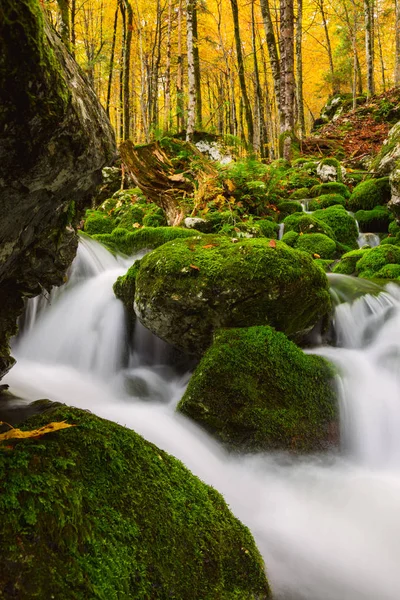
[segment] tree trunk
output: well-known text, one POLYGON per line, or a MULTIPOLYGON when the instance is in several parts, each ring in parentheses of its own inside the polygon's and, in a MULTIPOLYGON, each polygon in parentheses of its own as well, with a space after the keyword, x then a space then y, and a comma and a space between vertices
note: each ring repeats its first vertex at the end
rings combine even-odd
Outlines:
POLYGON ((303 138, 306 134, 304 110, 303 87, 303 74, 302 51, 302 27, 303 5, 303 0, 297 0, 297 14, 296 37, 296 49, 297 85, 297 99, 298 119, 301 135, 303 138))
POLYGON ((252 31, 252 48, 253 54, 254 76, 255 98, 255 111, 256 123, 254 144, 255 148, 260 154, 261 157, 265 157, 265 150, 267 142, 266 135, 266 129, 264 119, 264 111, 263 107, 264 105, 261 87, 259 69, 257 55, 257 46, 255 20, 255 2, 252 0, 251 9, 252 31))
POLYGON ((395 74, 394 78, 396 87, 400 86, 400 0, 396 0, 395 19, 395 34, 396 38, 395 43, 395 74))
POLYGON ((186 8, 187 22, 187 51, 188 73, 188 109, 186 131, 186 141, 192 141, 195 128, 196 110, 196 83, 194 57, 194 42, 193 19, 194 4, 195 0, 187 0, 186 8))
POLYGON ((197 0, 194 0, 193 5, 193 39, 194 69, 195 75, 196 97, 196 128, 200 131, 202 128, 202 101, 201 78, 200 56, 199 53, 198 24, 198 19, 197 0))
POLYGON ((234 24, 234 30, 236 50, 238 66, 238 72, 244 111, 246 120, 248 135, 248 140, 250 147, 253 143, 254 139, 254 129, 252 112, 246 86, 244 62, 243 58, 241 38, 240 39, 239 17, 237 0, 230 0, 231 4, 234 24))
POLYGON ((374 55, 373 32, 373 0, 364 0, 364 10, 365 32, 365 45, 367 76, 367 98, 374 94, 374 55))
POLYGON ((334 66, 332 49, 330 39, 324 5, 324 0, 318 0, 318 5, 320 12, 323 24, 326 42, 326 47, 328 55, 329 63, 331 78, 331 85, 332 95, 337 92, 336 87, 336 80, 334 66))
POLYGON ((283 158, 290 161, 292 152, 292 143, 294 136, 294 109, 295 93, 294 70, 294 19, 293 0, 280 0, 280 44, 281 66, 281 98, 282 116, 280 153, 283 158))
POLYGON ((111 93, 113 73, 114 68, 115 52, 116 40, 118 20, 119 7, 117 3, 114 19, 113 34, 111 51, 109 71, 108 84, 107 90, 106 109, 107 117, 110 113, 110 107, 111 93))
POLYGON ((131 74, 130 70, 131 52, 131 47, 133 28, 133 10, 129 0, 123 0, 126 11, 127 20, 126 25, 126 31, 124 55, 124 66, 123 89, 123 121, 124 125, 123 130, 123 139, 128 140, 130 136, 130 78, 131 74))
POLYGON ((261 0, 261 8, 265 32, 266 36, 266 40, 273 79, 276 103, 277 108, 279 115, 281 112, 281 104, 280 97, 281 89, 280 70, 280 66, 277 45, 269 5, 269 0, 261 0))
POLYGON ((76 30, 75 26, 76 20, 76 0, 71 0, 71 53, 74 58, 75 58, 76 43, 76 30))
POLYGON ((385 69, 383 52, 381 34, 381 25, 380 20, 378 15, 376 26, 377 36, 378 40, 379 56, 381 69, 382 83, 383 90, 385 93, 386 89, 386 82, 385 69))
POLYGON ((179 0, 178 11, 178 46, 177 69, 176 95, 177 109, 176 113, 177 115, 177 128, 178 132, 184 129, 184 113, 183 90, 183 66, 182 43, 182 4, 183 0, 179 0))
POLYGON ((171 48, 172 26, 172 0, 168 0, 168 19, 167 34, 166 57, 165 85, 165 93, 164 116, 164 129, 167 133, 171 127, 170 119, 171 115, 171 48))

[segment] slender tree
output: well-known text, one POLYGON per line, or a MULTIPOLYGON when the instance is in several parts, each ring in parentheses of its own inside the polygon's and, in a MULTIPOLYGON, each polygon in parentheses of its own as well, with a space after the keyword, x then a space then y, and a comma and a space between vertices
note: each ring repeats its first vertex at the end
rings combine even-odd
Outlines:
POLYGON ((304 108, 303 89, 303 69, 302 46, 302 32, 303 10, 303 0, 297 0, 297 9, 296 32, 296 69, 297 73, 296 82, 296 88, 297 108, 299 128, 302 136, 305 136, 306 131, 305 124, 304 108))
POLYGON ((292 141, 294 137, 294 108, 295 92, 294 69, 294 15, 293 0, 280 0, 280 47, 281 63, 280 67, 281 71, 281 108, 282 112, 281 135, 280 153, 283 158, 291 161, 292 147, 292 141))
POLYGON ((194 0, 193 5, 193 45, 194 67, 195 78, 196 96, 196 128, 200 131, 202 128, 202 100, 201 77, 200 55, 199 50, 198 18, 198 11, 197 0, 194 0))
POLYGON ((364 0, 364 12, 365 34, 365 50, 367 73, 367 98, 374 94, 374 60, 373 27, 373 7, 374 9, 373 0, 364 0))
POLYGON ((114 17, 113 32, 111 51, 109 69, 109 73, 107 91, 106 107, 106 111, 108 116, 110 115, 110 106, 112 83, 113 73, 114 69, 115 55, 115 51, 117 32, 118 20, 119 8, 118 1, 117 4, 114 17))
POLYGON ((253 117, 250 103, 247 91, 244 62, 243 58, 242 45, 240 34, 238 5, 237 0, 230 0, 232 11, 234 26, 234 33, 238 68, 238 72, 243 106, 247 127, 249 145, 252 145, 254 140, 254 132, 253 117))
POLYGON ((195 70, 194 47, 193 15, 195 0, 187 0, 186 8, 187 24, 187 51, 188 73, 188 112, 186 130, 186 137, 187 141, 192 141, 195 128, 196 110, 196 87, 195 70))
POLYGON ((281 89, 280 66, 278 50, 275 34, 270 11, 269 0, 261 0, 261 8, 266 38, 266 40, 273 79, 275 96, 277 108, 279 113, 281 112, 281 106, 280 97, 281 89))
POLYGON ((394 78, 396 86, 400 86, 400 0, 396 0, 395 7, 395 74, 394 78))
POLYGON ((317 0, 317 4, 321 17, 324 30, 325 37, 326 43, 326 48, 328 55, 330 71, 331 82, 331 86, 332 94, 336 93, 336 81, 334 65, 332 47, 331 43, 326 15, 324 0, 317 0))

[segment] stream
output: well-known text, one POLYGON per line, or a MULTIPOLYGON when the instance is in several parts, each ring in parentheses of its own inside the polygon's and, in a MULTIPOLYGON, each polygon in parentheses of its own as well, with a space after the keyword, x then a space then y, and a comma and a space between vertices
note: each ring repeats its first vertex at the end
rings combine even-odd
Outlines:
POLYGON ((18 362, 3 381, 22 402, 45 398, 82 408, 131 428, 181 460, 195 474, 221 492, 235 515, 250 528, 264 558, 275 599, 290 600, 400 600, 400 368, 400 288, 392 284, 382 290, 377 286, 341 275, 331 276, 331 286, 338 303, 334 318, 337 347, 319 347, 314 351, 338 365, 341 375, 339 379, 342 448, 340 453, 310 457, 295 457, 280 453, 233 458, 191 421, 173 412, 191 375, 182 368, 174 369, 170 348, 140 325, 136 327, 134 339, 130 341, 123 305, 114 297, 112 285, 133 261, 114 257, 98 243, 83 237, 68 282, 49 296, 30 300, 19 335, 12 350, 18 362))

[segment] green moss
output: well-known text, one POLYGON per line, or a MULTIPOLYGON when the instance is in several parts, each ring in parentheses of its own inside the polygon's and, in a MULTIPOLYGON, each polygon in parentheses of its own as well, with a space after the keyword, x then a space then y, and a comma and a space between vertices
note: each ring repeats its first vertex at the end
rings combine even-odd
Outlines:
POLYGON ((355 219, 349 214, 342 205, 336 205, 327 208, 315 211, 313 214, 318 220, 323 222, 331 228, 337 241, 353 249, 357 248, 358 230, 355 219))
POLYGON ((259 230, 264 237, 276 239, 278 236, 279 226, 274 222, 270 220, 264 219, 256 220, 253 225, 259 230))
POLYGON ((283 236, 281 241, 288 245, 289 246, 294 247, 296 244, 298 237, 299 239, 299 235, 297 232, 293 231, 287 231, 283 236))
POLYGON ((111 233, 116 226, 115 221, 106 214, 99 211, 87 210, 86 215, 84 226, 84 232, 90 235, 102 234, 106 234, 111 233))
POLYGON ((127 598, 160 600, 175 598, 191 600, 220 598, 226 600, 269 598, 269 589, 263 570, 263 564, 250 533, 229 511, 220 495, 191 474, 181 463, 128 429, 77 409, 60 406, 28 420, 22 427, 29 430, 51 422, 64 420, 77 426, 37 439, 10 441, 0 451, 0 505, 1 509, 0 588, 4 599, 53 598, 83 600, 91 599, 112 600, 127 598))
POLYGON ((295 243, 294 247, 300 250, 307 252, 312 255, 318 255, 317 258, 330 259, 334 257, 336 250, 336 243, 330 238, 323 234, 316 233, 312 234, 299 235, 295 243))
POLYGON ((355 217, 358 222, 360 231, 365 232, 385 233, 388 232, 389 223, 393 218, 386 206, 377 206, 369 211, 361 210, 356 212, 355 217))
POLYGON ((307 189, 311 188, 319 183, 317 179, 309 174, 309 172, 304 170, 300 170, 296 168, 292 168, 284 173, 284 177, 282 178, 281 183, 284 189, 289 190, 302 189, 307 188, 307 189))
POLYGON ((142 222, 143 226, 148 227, 162 227, 167 225, 167 221, 164 213, 160 207, 155 207, 148 211, 145 215, 142 222))
POLYGON ((387 264, 383 267, 376 273, 375 278, 389 279, 396 280, 400 280, 400 264, 387 264))
POLYGON ((290 248, 284 243, 261 238, 237 240, 222 236, 206 235, 186 240, 176 240, 155 250, 142 259, 136 279, 135 308, 142 323, 154 333, 169 343, 194 354, 200 354, 211 342, 213 331, 221 326, 234 327, 268 324, 298 338, 330 310, 326 279, 307 254, 290 248))
POLYGON ((331 227, 323 221, 315 217, 317 216, 301 213, 295 213, 285 218, 284 222, 285 226, 285 232, 292 231, 303 234, 308 233, 322 233, 335 240, 335 235, 331 227))
POLYGON ((394 220, 389 224, 388 230, 390 235, 396 235, 400 234, 400 227, 398 223, 394 220))
POLYGON ((335 264, 335 261, 331 259, 325 260, 327 259, 315 259, 315 263, 327 273, 332 272, 333 265, 335 264))
POLYGON ((144 249, 151 249, 159 247, 167 242, 177 238, 187 238, 195 236, 199 239, 201 233, 178 227, 144 227, 133 231, 129 231, 125 229, 119 228, 114 229, 111 234, 94 235, 93 238, 106 246, 114 252, 119 252, 128 255, 130 255, 144 249))
POLYGON ((386 244, 371 249, 365 253, 357 263, 356 268, 359 277, 366 278, 374 278, 381 277, 380 272, 386 265, 390 264, 399 265, 400 263, 400 248, 394 245, 386 244))
POLYGON ((130 315, 133 316, 134 314, 133 307, 132 303, 134 298, 136 286, 136 279, 138 271, 140 264, 140 260, 137 260, 128 270, 126 274, 118 278, 113 287, 114 292, 116 297, 122 301, 128 310, 130 315))
POLYGON ((25 123, 38 116, 46 122, 49 129, 53 129, 65 115, 70 99, 70 95, 58 61, 46 38, 42 12, 38 0, 3 0, 0 11, 0 103, 2 107, 0 115, 0 128, 3 132, 6 124, 16 123, 13 135, 20 136, 22 148, 34 147, 37 140, 28 140, 23 129, 25 123), (20 119, 20 114, 24 114, 24 120, 20 119), (17 130, 20 121, 21 130, 17 130))
POLYGON ((338 263, 334 266, 333 271, 335 273, 349 275, 354 275, 356 272, 356 264, 364 255, 370 251, 370 249, 360 249, 351 251, 343 255, 338 263))
POLYGON ((390 199, 391 193, 389 179, 387 176, 379 179, 370 179, 361 183, 355 187, 348 202, 348 209, 354 212, 360 210, 370 210, 377 206, 386 204, 390 199))
POLYGON ((310 197, 310 191, 309 189, 305 187, 306 188, 300 188, 293 191, 290 195, 289 199, 292 200, 297 200, 306 199, 310 197))
POLYGON ((346 202, 345 198, 339 194, 324 194, 310 201, 308 205, 308 210, 313 211, 320 209, 327 208, 331 206, 338 205, 345 206, 346 202))
POLYGON ((281 201, 277 207, 279 212, 278 219, 280 221, 284 220, 288 216, 294 213, 302 213, 303 209, 300 202, 292 201, 281 201))
POLYGON ((343 183, 337 182, 329 182, 320 184, 313 187, 310 192, 311 197, 315 198, 316 197, 327 194, 338 194, 342 196, 347 199, 350 198, 350 192, 347 187, 343 183))
POLYGON ((253 327, 246 329, 221 330, 217 332, 213 343, 200 362, 178 407, 179 411, 191 417, 229 446, 249 450, 284 449, 296 451, 313 451, 328 446, 330 438, 330 428, 337 418, 335 393, 332 385, 333 370, 323 358, 306 354, 282 334, 269 327, 253 327))

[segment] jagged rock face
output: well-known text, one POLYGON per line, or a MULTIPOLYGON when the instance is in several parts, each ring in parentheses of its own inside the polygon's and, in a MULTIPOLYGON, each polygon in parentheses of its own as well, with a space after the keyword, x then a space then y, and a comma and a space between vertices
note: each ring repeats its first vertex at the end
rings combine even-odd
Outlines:
POLYGON ((389 179, 391 191, 391 198, 388 206, 395 216, 398 223, 400 219, 400 120, 389 132, 388 137, 373 164, 374 171, 380 176, 389 175, 389 179))
MULTIPOLYGON (((84 205, 101 179, 101 169, 115 157, 115 142, 113 130, 96 96, 79 68, 58 37, 45 22, 37 0, 2 0, 0 11, 0 305, 4 305, 3 290, 13 290, 14 298, 37 294, 41 287, 47 288, 62 283, 63 275, 75 253, 77 244, 74 232, 67 229, 76 208, 84 205)), ((11 330, 0 322, 0 378, 10 366, 4 346, 11 330)), ((15 318, 22 308, 15 308, 15 318)))

